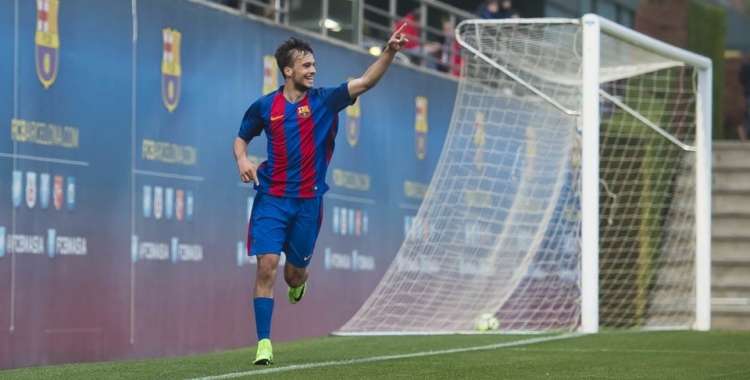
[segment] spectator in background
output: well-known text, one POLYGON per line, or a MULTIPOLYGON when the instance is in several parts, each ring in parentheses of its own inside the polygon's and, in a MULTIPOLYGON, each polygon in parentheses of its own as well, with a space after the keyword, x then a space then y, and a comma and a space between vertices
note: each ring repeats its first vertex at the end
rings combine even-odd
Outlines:
MULTIPOLYGON (((395 30, 399 30, 404 25, 402 33, 405 35, 408 41, 401 50, 407 53, 414 64, 420 64, 426 55, 433 55, 440 50, 440 43, 429 43, 421 40, 420 33, 420 29, 421 7, 415 7, 412 11, 408 12, 405 16, 396 23, 395 30)), ((433 69, 436 67, 434 60, 427 60, 424 65, 433 69)))
POLYGON ((477 13, 482 19, 495 19, 516 18, 520 16, 516 10, 514 9, 510 0, 504 0, 500 1, 496 0, 488 0, 483 4, 481 5, 477 13))
POLYGON ((454 25, 447 19, 443 19, 442 23, 443 35, 437 38, 441 48, 437 53, 437 57, 438 63, 437 67, 439 71, 450 73, 456 77, 460 76, 460 70, 462 62, 460 54, 460 45, 455 37, 454 30, 454 25))
POLYGON ((741 140, 747 140, 750 133, 750 58, 746 58, 745 61, 740 70, 739 79, 744 89, 743 94, 746 101, 747 109, 746 114, 745 112, 744 128, 742 128, 742 124, 738 129, 739 135, 741 140))

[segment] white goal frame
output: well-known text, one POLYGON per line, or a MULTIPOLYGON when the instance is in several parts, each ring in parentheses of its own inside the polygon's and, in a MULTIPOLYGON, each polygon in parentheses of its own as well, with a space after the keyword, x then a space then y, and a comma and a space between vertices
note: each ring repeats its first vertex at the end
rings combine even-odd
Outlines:
POLYGON ((582 210, 581 245, 581 285, 582 295, 581 333, 594 333, 598 331, 599 321, 599 135, 600 122, 599 101, 600 92, 599 79, 600 35, 604 32, 637 46, 694 66, 697 71, 696 138, 695 144, 696 158, 695 235, 696 239, 695 266, 695 320, 692 329, 702 331, 709 331, 711 323, 711 197, 712 63, 710 59, 670 45, 639 33, 594 14, 586 14, 582 19, 583 54, 582 59, 582 121, 581 206, 582 210))
MULTIPOLYGON (((633 115, 684 149, 696 152, 695 233, 695 320, 691 329, 702 331, 710 330, 711 322, 711 217, 712 85, 712 61, 708 58, 657 40, 594 14, 586 14, 580 19, 541 18, 537 19, 508 19, 501 22, 510 24, 549 23, 582 23, 582 52, 581 125, 582 131, 581 162, 581 324, 579 331, 583 333, 596 333, 599 329, 599 210, 600 95, 605 97, 620 106, 627 107, 601 90, 599 81, 601 48, 600 37, 604 33, 641 48, 695 67, 697 72, 696 111, 696 137, 695 146, 688 146, 672 138, 658 126, 637 114, 633 115)), ((557 108, 568 115, 572 112, 510 72, 495 66, 557 108)), ((460 24, 456 29, 456 38, 459 39, 460 24)), ((478 21, 491 24, 496 21, 478 21)), ((474 24, 479 20, 469 20, 474 24)))

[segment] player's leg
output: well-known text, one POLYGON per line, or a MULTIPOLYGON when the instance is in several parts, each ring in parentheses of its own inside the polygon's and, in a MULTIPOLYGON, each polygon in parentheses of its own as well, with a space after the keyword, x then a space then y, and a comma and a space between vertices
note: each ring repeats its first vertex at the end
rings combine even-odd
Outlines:
POLYGON ((322 197, 302 199, 296 200, 298 211, 294 223, 290 226, 288 243, 286 249, 287 259, 284 270, 285 280, 289 286, 288 293, 289 301, 293 304, 298 303, 306 293, 307 279, 309 275, 308 266, 312 257, 322 221, 323 211, 322 197))
POLYGON ((251 218, 248 228, 248 240, 249 254, 257 257, 257 268, 253 302, 258 340, 258 348, 254 364, 271 364, 273 360, 272 348, 270 339, 271 323, 274 305, 273 292, 273 286, 278 267, 279 256, 285 241, 287 228, 290 215, 284 211, 283 199, 264 194, 258 193, 254 201, 251 218))

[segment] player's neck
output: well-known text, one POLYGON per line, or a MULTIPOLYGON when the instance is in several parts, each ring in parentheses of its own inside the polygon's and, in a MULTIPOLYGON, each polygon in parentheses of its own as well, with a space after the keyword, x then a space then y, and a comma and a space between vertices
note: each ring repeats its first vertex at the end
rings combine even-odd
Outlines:
POLYGON ((307 90, 303 90, 298 88, 292 83, 286 83, 283 89, 283 95, 288 102, 292 103, 296 103, 303 99, 307 95, 307 90))

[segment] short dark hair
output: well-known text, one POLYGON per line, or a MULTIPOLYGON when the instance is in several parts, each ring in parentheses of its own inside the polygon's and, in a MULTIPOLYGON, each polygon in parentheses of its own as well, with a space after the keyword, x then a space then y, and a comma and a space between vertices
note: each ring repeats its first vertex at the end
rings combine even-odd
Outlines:
POLYGON ((283 67, 292 67, 295 59, 298 54, 306 55, 314 53, 309 43, 303 40, 293 37, 291 37, 284 42, 276 49, 275 57, 278 67, 283 74, 283 67))

